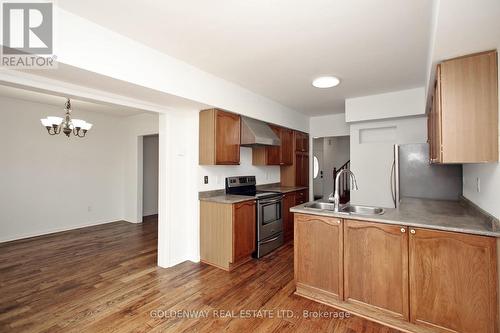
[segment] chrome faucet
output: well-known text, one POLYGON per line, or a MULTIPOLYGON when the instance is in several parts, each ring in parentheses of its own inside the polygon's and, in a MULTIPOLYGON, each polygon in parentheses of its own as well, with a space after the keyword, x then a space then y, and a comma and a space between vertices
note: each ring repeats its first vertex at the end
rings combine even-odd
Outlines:
POLYGON ((337 174, 335 180, 335 192, 331 193, 328 199, 329 201, 334 203, 334 211, 337 212, 339 211, 340 202, 339 187, 340 176, 344 173, 348 173, 350 177, 349 177, 351 182, 351 186, 350 186, 352 190, 358 190, 357 182, 354 173, 348 169, 341 169, 337 174))

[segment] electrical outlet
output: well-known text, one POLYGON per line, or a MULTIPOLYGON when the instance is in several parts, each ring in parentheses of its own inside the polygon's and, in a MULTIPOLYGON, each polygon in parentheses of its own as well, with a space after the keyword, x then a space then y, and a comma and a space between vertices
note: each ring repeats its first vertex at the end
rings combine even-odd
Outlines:
POLYGON ((480 179, 478 176, 476 179, 476 188, 478 193, 482 192, 481 191, 481 188, 480 179))
POLYGON ((204 176, 204 184, 208 184, 208 176, 204 176))

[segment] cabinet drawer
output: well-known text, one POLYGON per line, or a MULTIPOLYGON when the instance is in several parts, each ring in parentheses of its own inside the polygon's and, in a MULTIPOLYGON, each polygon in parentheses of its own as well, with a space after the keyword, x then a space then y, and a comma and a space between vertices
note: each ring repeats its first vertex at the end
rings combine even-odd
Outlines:
POLYGON ((308 202, 308 189, 304 189, 296 192, 296 205, 302 204, 308 202))

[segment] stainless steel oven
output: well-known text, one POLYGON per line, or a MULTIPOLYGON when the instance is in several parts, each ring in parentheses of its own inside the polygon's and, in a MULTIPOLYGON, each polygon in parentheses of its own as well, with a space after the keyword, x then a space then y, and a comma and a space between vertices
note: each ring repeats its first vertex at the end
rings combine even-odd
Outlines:
POLYGON ((283 229, 282 212, 283 196, 280 194, 272 194, 274 195, 269 195, 264 198, 258 198, 257 203, 257 246, 256 257, 259 258, 275 249, 283 244, 283 229))
POLYGON ((275 192, 261 192, 256 190, 256 181, 255 176, 241 176, 239 177, 230 177, 226 178, 226 193, 233 194, 251 196, 256 199, 256 250, 253 257, 259 258, 284 244, 283 234, 282 207, 283 194, 275 192))
POLYGON ((258 226, 258 239, 261 240, 268 238, 270 236, 282 231, 282 195, 274 197, 267 199, 262 199, 257 201, 257 210, 258 214, 257 218, 258 226))

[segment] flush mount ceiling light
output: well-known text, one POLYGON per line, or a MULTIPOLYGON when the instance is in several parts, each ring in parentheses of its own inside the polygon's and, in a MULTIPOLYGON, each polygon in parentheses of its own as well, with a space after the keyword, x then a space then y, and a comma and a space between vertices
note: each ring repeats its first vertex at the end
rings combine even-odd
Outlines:
POLYGON ((61 131, 69 138, 72 132, 76 136, 82 138, 86 136, 87 131, 91 129, 93 125, 83 120, 79 119, 71 119, 71 103, 69 98, 65 104, 65 109, 66 113, 64 118, 58 117, 48 117, 44 119, 40 119, 42 124, 47 130, 50 135, 57 135, 61 133, 61 131))
POLYGON ((313 80, 312 85, 317 88, 330 88, 339 85, 340 81, 337 77, 331 76, 322 76, 324 77, 319 77, 313 80))

